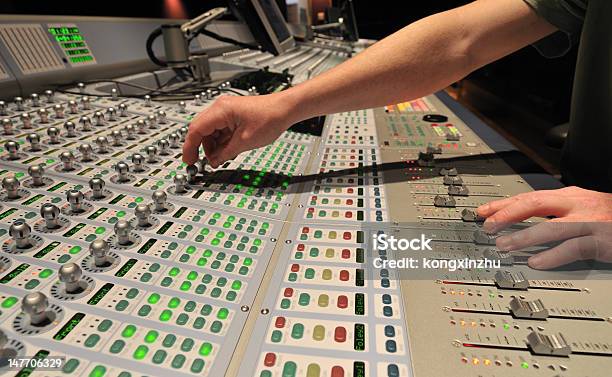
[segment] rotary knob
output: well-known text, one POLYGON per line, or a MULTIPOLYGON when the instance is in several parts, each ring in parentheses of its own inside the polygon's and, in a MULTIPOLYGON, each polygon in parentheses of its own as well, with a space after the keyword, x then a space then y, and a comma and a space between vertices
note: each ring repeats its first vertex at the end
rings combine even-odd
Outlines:
POLYGON ((98 136, 95 141, 98 148, 97 151, 99 153, 104 154, 109 152, 108 145, 108 141, 107 137, 103 136, 98 136))
POLYGON ((20 183, 18 179, 14 176, 10 177, 5 177, 2 181, 2 186, 3 188, 6 192, 7 199, 13 200, 21 198, 21 196, 19 192, 20 183))
POLYGON ((32 180, 32 184, 30 184, 34 187, 40 187, 45 185, 44 178, 44 169, 42 165, 33 165, 28 168, 28 173, 32 180))
POLYGON ((169 149, 170 145, 168 140, 164 139, 160 139, 157 143, 157 145, 159 149, 161 155, 168 155, 169 153, 169 149))
POLYGON ((52 144, 56 144, 60 143, 59 136, 60 132, 58 128, 54 127, 49 127, 47 130, 47 134, 49 138, 49 143, 52 144))
POLYGON ((68 121, 63 124, 65 131, 65 136, 70 138, 75 137, 77 136, 76 131, 76 127, 74 123, 70 121, 68 121))
POLYGON ((179 148, 180 147, 179 143, 180 141, 180 137, 177 133, 173 132, 168 136, 168 140, 170 144, 170 148, 175 149, 179 148))
POLYGON ((194 105, 198 106, 202 105, 202 96, 200 94, 196 94, 194 97, 194 105))
POLYGON ((206 157, 202 157, 199 161, 198 166, 199 169, 199 173, 203 174, 203 175, 207 173, 206 167, 208 166, 208 160, 206 157))
POLYGON ((0 99, 0 116, 4 116, 8 115, 8 109, 5 101, 1 101, 0 99))
POLYGON ((21 308, 24 313, 29 316, 29 325, 36 327, 41 327, 47 325, 51 320, 51 314, 48 312, 49 304, 48 298, 41 292, 34 292, 28 294, 22 299, 21 308))
POLYGON ((181 174, 177 174, 174 176, 175 192, 177 194, 182 194, 187 192, 187 187, 186 189, 187 182, 187 178, 185 175, 181 174))
POLYGON ((70 115, 71 114, 77 114, 78 112, 78 105, 76 101, 72 100, 71 99, 68 103, 68 107, 70 115))
POLYGON ((22 124, 22 128, 25 129, 31 129, 32 127, 32 120, 29 114, 30 113, 25 112, 21 114, 20 117, 22 124))
POLYGON ((137 220, 137 224, 139 228, 146 228, 151 226, 151 219, 150 219, 152 211, 149 205, 141 203, 142 204, 137 205, 134 211, 135 211, 135 215, 137 220))
POLYGON ((155 212, 162 213, 167 211, 168 210, 167 205, 167 195, 165 191, 161 190, 155 190, 152 195, 152 199, 154 204, 154 208, 155 212))
POLYGON ((57 104, 53 106, 53 109, 55 114, 55 118, 62 119, 60 118, 64 118, 64 108, 61 104, 57 104))
POLYGON ((130 235, 132 228, 129 222, 123 219, 121 219, 115 223, 114 228, 114 232, 117 239, 117 244, 121 246, 127 246, 132 244, 132 240, 130 239, 130 235))
POLYGON ((70 214, 78 214, 84 212, 83 206, 84 200, 84 196, 82 192, 77 190, 70 190, 66 192, 66 198, 69 204, 70 208, 70 214))
POLYGON ((72 152, 70 151, 65 151, 60 154, 60 161, 62 162, 63 166, 62 165, 62 170, 66 172, 72 171, 75 169, 74 162, 75 158, 72 152))
POLYGON ((81 155, 81 161, 86 162, 92 161, 93 159, 93 149, 90 144, 86 143, 79 145, 78 150, 81 155))
POLYGON ((87 116, 82 116, 79 121, 79 125, 80 124, 83 131, 91 131, 92 129, 92 124, 91 119, 87 116))
POLYGON ((115 108, 113 107, 109 107, 106 111, 106 118, 110 121, 116 121, 117 119, 117 112, 115 108))
POLYGON ((128 164, 122 161, 118 162, 115 166, 115 171, 117 174, 117 183, 124 183, 129 181, 130 180, 129 173, 129 168, 128 164))
POLYGON ((90 255, 93 256, 94 262, 95 267, 103 267, 107 266, 109 262, 109 258, 108 254, 110 250, 110 246, 106 240, 100 238, 91 242, 89 247, 90 255))
POLYGON ((179 128, 179 134, 182 142, 186 141, 185 140, 185 138, 188 132, 188 127, 184 127, 186 126, 179 128))
POLYGON ((153 114, 152 114, 147 117, 147 122, 150 129, 155 129, 157 126, 157 117, 153 114))
POLYGON ((88 96, 83 96, 81 99, 81 106, 83 110, 90 110, 91 108, 91 102, 88 96))
POLYGON ((42 150, 40 143, 40 136, 35 133, 31 133, 26 136, 26 140, 29 142, 30 146, 29 150, 32 151, 38 151, 42 150))
POLYGON ((85 85, 84 83, 80 82, 78 84, 77 82, 77 86, 79 93, 83 94, 84 93, 85 85))
POLYGON ((180 114, 181 113, 186 113, 186 103, 185 101, 180 101, 178 104, 180 114))
POLYGON ((210 100, 211 99, 213 98, 213 93, 212 89, 207 89, 206 92, 206 98, 210 100))
POLYGON ((143 120, 141 119, 136 122, 136 128, 138 133, 141 134, 146 134, 147 130, 146 129, 146 122, 143 120))
POLYGON ((157 147, 153 146, 147 146, 145 150, 145 152, 147 156, 147 162, 150 163, 156 163, 157 161, 157 147))
POLYGON ((119 111, 119 116, 122 117, 127 117, 128 115, 128 111, 127 113, 128 107, 128 105, 124 103, 120 103, 118 107, 119 111))
POLYGON ((136 139, 135 134, 136 130, 134 125, 130 124, 129 124, 124 127, 126 134, 126 139, 131 140, 132 140, 136 139))
POLYGON ((45 228, 49 230, 53 230, 61 228, 61 224, 59 219, 60 211, 58 207, 50 203, 46 203, 41 206, 40 211, 40 216, 44 219, 45 223, 45 228))
POLYGON ((38 95, 39 94, 33 93, 30 97, 31 101, 31 105, 32 107, 36 107, 40 106, 40 99, 38 95))
POLYGON ((14 133, 13 130, 13 124, 12 119, 8 118, 4 118, 2 121, 3 134, 6 135, 11 135, 14 133))
POLYGON ((100 111, 95 111, 93 117, 95 124, 95 126, 106 126, 106 120, 104 114, 100 111))
POLYGON ((132 155, 131 160, 133 164, 135 173, 136 172, 141 172, 145 171, 144 166, 145 157, 138 153, 136 153, 132 155))
POLYGON ((44 92, 46 97, 47 103, 54 103, 55 101, 55 95, 53 91, 51 90, 45 90, 45 92, 44 92))
POLYGON ((83 291, 81 276, 82 278, 82 271, 80 267, 75 263, 66 263, 61 266, 58 272, 58 276, 61 283, 62 281, 65 292, 69 294, 77 294, 83 291))
POLYGON ((12 140, 6 142, 4 146, 7 151, 9 160, 17 160, 20 158, 19 153, 19 148, 20 148, 18 143, 12 140))
POLYGON ((99 178, 92 178, 89 182, 90 189, 92 190, 92 198, 97 199, 101 199, 105 197, 104 189, 105 185, 105 181, 103 179, 99 178))
POLYGON ((16 248, 19 250, 29 249, 33 245, 30 238, 31 232, 31 227, 22 219, 17 219, 10 225, 9 229, 9 233, 15 243, 16 248))
POLYGON ((16 96, 13 101, 15 104, 17 112, 18 111, 24 111, 24 101, 22 97, 16 96))
POLYGON ((112 130, 111 136, 113 140, 113 146, 121 146, 122 144, 122 140, 123 136, 120 130, 114 130, 113 132, 112 130))
POLYGON ((38 110, 39 120, 39 122, 44 124, 49 122, 49 115, 47 109, 43 108, 42 108, 38 110))
POLYGON ((116 101, 117 99, 118 101, 119 94, 117 89, 116 88, 112 88, 111 91, 111 96, 112 100, 116 101))
POLYGON ((150 107, 152 106, 151 99, 150 95, 145 95, 144 98, 144 106, 146 107, 150 107))
POLYGON ((166 124, 167 122, 167 116, 165 112, 166 111, 160 110, 157 113, 157 120, 159 124, 166 124))
POLYGON ((186 167, 187 181, 191 184, 197 183, 196 182, 197 180, 198 168, 196 165, 189 165, 186 167))

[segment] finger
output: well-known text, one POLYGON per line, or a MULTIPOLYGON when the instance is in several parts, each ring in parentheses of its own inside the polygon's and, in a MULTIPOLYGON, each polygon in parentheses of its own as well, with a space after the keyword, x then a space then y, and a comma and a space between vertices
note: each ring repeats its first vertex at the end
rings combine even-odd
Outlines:
POLYGON ((533 256, 528 259, 528 265, 535 269, 549 269, 558 267, 575 261, 597 259, 601 256, 604 250, 599 250, 599 246, 595 237, 590 236, 574 238, 568 240, 557 246, 533 256))
POLYGON ((205 137, 202 142, 202 146, 204 150, 204 152, 207 157, 211 155, 215 152, 217 144, 215 139, 211 137, 205 137))
POLYGON ((196 132, 188 131, 185 141, 183 145, 183 150, 182 161, 190 165, 195 163, 199 158, 199 147, 203 142, 203 138, 200 134, 196 132))
POLYGON ((222 112, 213 108, 211 108, 201 113, 191 122, 183 147, 183 154, 182 158, 185 163, 192 164, 198 160, 198 150, 203 141, 203 139, 214 134, 218 128, 225 128, 226 124, 225 120, 227 119, 222 112))
POLYGON ((521 196, 519 200, 500 209, 486 219, 483 225, 485 231, 493 233, 498 231, 512 224, 534 217, 559 216, 563 216, 571 209, 569 202, 555 196, 550 196, 543 192, 534 192, 521 196))
POLYGON ((482 205, 477 208, 477 213, 481 216, 486 218, 492 215, 496 212, 505 207, 515 202, 520 199, 521 194, 508 198, 492 201, 488 203, 482 205))
POLYGON ((530 227, 512 233, 508 235, 504 235, 497 238, 496 243, 499 250, 506 251, 511 251, 518 250, 555 241, 564 240, 591 234, 591 227, 586 223, 573 222, 553 221, 551 220, 534 225, 530 227))
POLYGON ((211 157, 213 161, 213 166, 218 166, 231 159, 235 157, 243 150, 244 146, 241 146, 241 141, 237 140, 240 139, 235 135, 224 144, 219 145, 215 153, 211 157))

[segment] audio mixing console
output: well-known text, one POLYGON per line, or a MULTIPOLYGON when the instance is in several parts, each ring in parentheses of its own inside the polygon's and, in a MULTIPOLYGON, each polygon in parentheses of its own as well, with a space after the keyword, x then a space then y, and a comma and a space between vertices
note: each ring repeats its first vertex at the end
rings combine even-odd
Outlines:
MULTIPOLYGON (((287 131, 274 144, 242 154, 213 171, 204 159, 192 167, 181 162, 181 148, 192 116, 209 106, 220 93, 250 95, 223 84, 178 104, 121 96, 113 89, 107 97, 94 96, 95 84, 73 89, 77 94, 49 91, 0 103, 1 135, 0 166, 0 374, 21 376, 253 376, 268 377, 419 376, 607 376, 612 365, 612 308, 605 271, 591 270, 588 281, 582 272, 570 269, 536 274, 525 265, 526 252, 502 255, 494 247, 495 236, 484 233, 474 210, 479 204, 531 190, 558 186, 552 178, 535 172, 518 174, 512 147, 443 93, 387 107, 328 115, 321 137, 287 131), (502 269, 464 268, 432 277, 392 268, 373 268, 372 259, 394 259, 393 251, 372 250, 372 235, 384 234, 411 239, 423 233, 432 240, 433 252, 407 252, 405 256, 428 256, 439 261, 483 256, 501 263, 502 269), (18 357, 33 358, 39 362, 18 366, 7 362, 18 357), (50 363, 62 357, 59 369, 50 363)), ((211 60, 218 65, 289 71, 298 83, 346 59, 342 54, 304 45, 278 57, 259 52, 236 51, 211 60)))

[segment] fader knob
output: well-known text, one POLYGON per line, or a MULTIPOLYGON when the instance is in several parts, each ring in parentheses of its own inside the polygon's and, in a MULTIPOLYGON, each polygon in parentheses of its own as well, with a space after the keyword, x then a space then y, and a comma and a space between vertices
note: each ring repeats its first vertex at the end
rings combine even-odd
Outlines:
POLYGON ((201 105, 202 105, 202 99, 200 94, 196 94, 194 97, 194 105, 198 106, 201 105))
POLYGON ((111 96, 112 100, 118 100, 118 95, 119 97, 118 90, 116 88, 112 88, 111 91, 111 96))
POLYGON ((9 160, 16 160, 20 158, 19 153, 19 148, 20 148, 18 143, 12 140, 6 142, 4 146, 8 153, 8 156, 9 160))
POLYGON ((49 303, 47 297, 43 293, 39 292, 34 292, 26 295, 22 300, 21 308, 23 312, 27 314, 29 318, 30 325, 37 327, 38 326, 43 326, 49 323, 50 319, 48 311, 49 303))
POLYGON ((69 190, 66 194, 66 198, 69 204, 71 213, 74 214, 82 213, 85 210, 82 208, 84 200, 84 196, 82 192, 77 190, 69 190))
POLYGON ((188 128, 186 127, 181 127, 179 130, 180 138, 181 136, 181 141, 184 142, 185 140, 185 138, 188 132, 188 128))
POLYGON ((31 129, 32 127, 32 121, 30 116, 29 113, 25 112, 20 115, 20 117, 22 124, 22 128, 25 129, 31 129))
POLYGON ((145 95, 144 98, 144 106, 146 107, 150 107, 152 106, 151 99, 150 95, 145 95))
POLYGON ((115 108, 113 107, 109 107, 106 111, 106 116, 109 121, 116 121, 117 119, 117 112, 115 108))
POLYGON ((97 267, 104 267, 108 263, 108 259, 107 255, 110 250, 110 245, 104 239, 98 238, 90 243, 89 250, 94 259, 94 265, 97 267))
POLYGON ((55 114, 55 118, 60 118, 58 119, 64 118, 64 109, 62 105, 60 104, 55 104, 53 108, 55 114))
POLYGON ((126 139, 131 140, 132 140, 136 139, 135 134, 135 130, 136 132, 134 125, 130 124, 129 124, 124 127, 124 128, 126 132, 126 139))
POLYGON ((129 168, 128 164, 122 161, 118 162, 115 166, 115 170, 118 176, 117 181, 119 183, 124 183, 129 181, 129 168))
POLYGON ((38 112, 39 118, 39 122, 44 124, 49 122, 49 115, 47 109, 43 108, 40 108, 38 112))
POLYGON ((100 111, 96 111, 93 116, 95 124, 95 126, 105 126, 106 124, 106 120, 104 114, 100 111))
POLYGON ((54 103, 55 101, 54 92, 51 90, 45 90, 45 94, 47 102, 48 103, 54 103))
POLYGON ((0 99, 0 116, 4 116, 8 115, 7 106, 5 101, 1 101, 0 99))
POLYGON ((186 168, 187 179, 190 184, 191 184, 195 183, 197 179, 198 167, 195 165, 188 165, 186 168))
POLYGON ((136 153, 132 155, 131 160, 133 164, 135 173, 136 172, 141 172, 145 170, 144 165, 145 157, 138 153, 136 153))
POLYGON ((119 112, 119 116, 122 117, 127 117, 128 115, 127 111, 128 107, 127 104, 123 103, 122 103, 118 105, 119 112))
POLYGON ((58 276, 60 281, 64 284, 65 291, 69 294, 73 294, 80 293, 83 289, 81 285, 82 269, 75 263, 66 263, 61 266, 58 272, 58 276))
POLYGON ((62 162, 63 166, 62 165, 62 170, 67 172, 71 171, 75 169, 74 164, 75 157, 74 156, 71 151, 65 151, 60 154, 60 161, 62 162))
POLYGON ((34 93, 32 93, 30 99, 31 97, 31 105, 34 107, 38 107, 40 104, 40 100, 38 94, 34 93))
POLYGON ((135 215, 137 219, 137 223, 138 227, 143 228, 145 228, 151 226, 150 217, 152 212, 150 206, 146 204, 140 203, 142 204, 137 205, 135 209, 135 215))
POLYGON ((89 182, 90 189, 92 190, 92 197, 96 199, 100 199, 104 197, 104 193, 105 181, 100 178, 91 178, 89 182))
POLYGON ((130 223, 123 218, 115 223, 114 228, 114 232, 117 239, 117 244, 124 246, 130 245, 132 242, 130 238, 130 233, 132 229, 130 223))
POLYGON ((16 177, 12 176, 13 177, 5 177, 2 181, 2 186, 5 191, 6 191, 7 197, 7 198, 12 200, 21 198, 20 197, 19 192, 20 183, 18 179, 16 177))
POLYGON ((51 127, 47 129, 47 134, 49 138, 49 143, 52 144, 57 144, 60 142, 59 137, 59 133, 60 135, 59 129, 55 127, 51 127))
POLYGON ((86 162, 92 161, 93 159, 93 149, 90 144, 86 143, 79 145, 78 150, 80 152, 81 156, 81 161, 86 162))
POLYGON ((147 122, 150 129, 155 129, 157 126, 157 119, 155 115, 152 114, 147 117, 147 122))
POLYGON ((65 136, 70 138, 75 137, 77 136, 76 131, 76 127, 74 123, 70 121, 64 122, 65 136))
POLYGON ((39 151, 42 149, 40 143, 40 136, 36 133, 31 133, 26 136, 26 140, 30 143, 30 151, 39 151))
POLYGON ((77 87, 79 91, 79 93, 83 94, 84 92, 85 84, 81 82, 79 82, 78 84, 77 82, 77 87))
POLYGON ((147 146, 145 150, 145 151, 147 155, 147 162, 149 163, 153 163, 157 162, 157 147, 153 146, 147 146))
POLYGON ((112 130, 111 136, 113 140, 113 146, 121 146, 122 144, 122 138, 123 138, 122 134, 120 130, 114 130, 113 132, 112 130))
POLYGON ((158 147, 161 155, 168 155, 169 153, 169 148, 170 144, 168 140, 164 139, 160 139, 157 144, 158 147))
POLYGON ((167 116, 165 111, 161 110, 160 109, 157 113, 157 120, 159 124, 166 124, 167 122, 167 116))
POLYGON ((187 192, 186 187, 187 182, 187 178, 185 175, 181 174, 177 174, 174 176, 175 192, 175 193, 180 194, 187 192))
POLYGON ((50 203, 46 203, 41 206, 40 211, 40 215, 45 221, 45 227, 48 229, 57 229, 61 227, 59 220, 60 210, 58 207, 50 203))
POLYGON ((100 136, 96 138, 96 141, 95 141, 98 148, 97 152, 102 154, 107 153, 109 152, 108 147, 108 139, 104 136, 100 136))
POLYGON ((72 100, 71 99, 68 103, 68 107, 70 115, 71 114, 77 114, 78 112, 78 105, 76 101, 72 100))
POLYGON ((155 208, 154 208, 156 212, 165 212, 167 209, 167 195, 165 191, 161 190, 157 190, 153 192, 152 197, 153 202, 155 206, 155 208))
POLYGON ((91 109, 91 105, 90 100, 88 96, 83 96, 81 99, 81 106, 83 110, 89 110, 91 109))
POLYGON ((23 111, 24 109, 24 101, 22 97, 16 96, 13 101, 14 102, 16 106, 16 110, 19 111, 23 111))
POLYGON ((199 160, 198 165, 199 173, 204 174, 206 174, 207 173, 206 168, 208 165, 208 159, 205 157, 203 157, 199 160))
POLYGON ((15 243, 16 249, 29 249, 32 245, 30 238, 31 232, 31 227, 22 219, 18 219, 11 224, 9 228, 9 233, 15 243))
POLYGON ((9 118, 4 118, 2 121, 3 134, 6 135, 12 135, 13 133, 13 124, 11 119, 9 118))
POLYGON ((79 121, 79 125, 80 124, 83 131, 91 131, 92 129, 92 124, 91 119, 87 116, 82 116, 79 121))
POLYGON ((146 122, 143 120, 141 119, 136 122, 136 128, 138 133, 141 134, 146 134, 147 130, 146 129, 146 122))
POLYGON ((206 92, 206 98, 208 99, 212 99, 213 97, 213 93, 212 89, 207 89, 206 92))
POLYGON ((186 111, 186 105, 185 101, 180 101, 178 104, 179 108, 179 112, 181 113, 185 113, 186 111))
POLYGON ((28 168, 28 173, 32 180, 32 184, 30 184, 34 187, 40 187, 44 185, 45 184, 43 179, 44 175, 44 169, 42 165, 33 165, 28 168))
POLYGON ((170 144, 170 148, 175 149, 179 148, 180 147, 179 143, 180 139, 180 137, 177 133, 173 132, 168 136, 168 140, 170 144))

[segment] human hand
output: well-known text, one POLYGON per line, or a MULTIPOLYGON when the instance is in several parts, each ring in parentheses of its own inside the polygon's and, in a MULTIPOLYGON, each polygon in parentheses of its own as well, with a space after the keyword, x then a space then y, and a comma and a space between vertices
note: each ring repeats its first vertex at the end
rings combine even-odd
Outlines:
POLYGON ((612 262, 612 194, 603 193, 574 187, 567 187, 556 190, 544 190, 520 194, 513 197, 491 202, 481 206, 477 210, 479 215, 486 218, 483 227, 486 232, 495 233, 515 223, 534 217, 545 217, 554 216, 554 218, 519 231, 498 237, 496 242, 499 250, 507 252, 556 241, 565 241, 528 259, 529 266, 536 269, 549 269, 579 260, 593 259, 605 262, 612 262))
POLYGON ((278 138, 282 132, 298 120, 292 112, 289 103, 281 93, 268 95, 243 97, 235 96, 221 96, 208 108, 197 115, 190 125, 183 148, 183 161, 188 164, 194 164, 198 159, 198 149, 201 144, 204 148, 206 156, 211 165, 215 168, 244 151, 268 145, 278 138))

